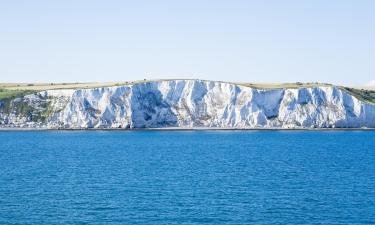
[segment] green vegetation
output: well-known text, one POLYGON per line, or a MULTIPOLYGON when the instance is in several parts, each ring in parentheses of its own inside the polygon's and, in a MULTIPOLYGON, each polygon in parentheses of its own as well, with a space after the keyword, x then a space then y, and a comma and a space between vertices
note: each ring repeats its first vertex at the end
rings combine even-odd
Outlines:
POLYGON ((0 89, 0 100, 12 98, 21 97, 28 94, 34 93, 36 91, 30 90, 18 90, 4 89, 0 89))
POLYGON ((341 88, 357 98, 362 101, 370 103, 375 104, 375 90, 358 89, 346 87, 341 87, 341 88))
POLYGON ((18 114, 25 115, 27 115, 31 113, 33 108, 26 103, 22 101, 16 101, 18 102, 11 101, 15 98, 8 97, 1 100, 1 103, 0 112, 7 113, 14 112, 18 114))
POLYGON ((4 98, 0 99, 0 112, 9 114, 10 113, 15 113, 16 115, 20 115, 25 116, 31 119, 31 121, 38 122, 45 122, 53 113, 53 109, 50 104, 52 103, 51 99, 44 99, 39 103, 38 108, 43 109, 41 110, 37 109, 29 103, 22 100, 15 100, 15 98, 24 96, 25 94, 29 94, 33 92, 27 91, 12 93, 2 91, 2 93, 8 93, 3 95, 4 98))
POLYGON ((45 122, 54 112, 52 107, 51 106, 51 101, 48 101, 47 99, 47 101, 43 103, 42 108, 45 109, 41 112, 39 114, 37 118, 32 118, 35 119, 36 119, 42 122, 45 122))
POLYGON ((78 89, 97 88, 126 85, 130 84, 134 84, 136 82, 105 82, 103 83, 31 83, 33 84, 27 83, 0 83, 0 89, 7 90, 15 90, 24 91, 28 90, 33 91, 56 90, 63 89, 78 89))

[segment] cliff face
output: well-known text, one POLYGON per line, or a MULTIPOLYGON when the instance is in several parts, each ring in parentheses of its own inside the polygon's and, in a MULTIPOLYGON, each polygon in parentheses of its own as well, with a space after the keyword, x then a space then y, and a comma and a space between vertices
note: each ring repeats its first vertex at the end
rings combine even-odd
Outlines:
POLYGON ((133 85, 74 90, 48 90, 18 98, 0 101, 0 127, 71 128, 147 128, 180 127, 188 128, 201 127, 236 128, 328 128, 335 127, 346 128, 375 127, 375 105, 366 103, 359 100, 337 87, 322 87, 291 89, 262 90, 228 83, 209 81, 185 80, 176 80, 174 81, 160 81, 141 83, 133 85))

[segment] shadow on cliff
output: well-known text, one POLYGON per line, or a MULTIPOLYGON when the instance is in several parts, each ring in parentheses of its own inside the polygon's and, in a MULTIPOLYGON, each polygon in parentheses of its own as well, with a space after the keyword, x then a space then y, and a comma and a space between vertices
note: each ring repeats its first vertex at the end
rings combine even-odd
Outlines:
POLYGON ((133 86, 132 92, 131 103, 132 114, 131 118, 132 122, 131 126, 134 128, 145 128, 168 127, 174 127, 178 126, 177 120, 177 116, 172 112, 171 107, 163 98, 162 94, 155 83, 145 83, 133 86))

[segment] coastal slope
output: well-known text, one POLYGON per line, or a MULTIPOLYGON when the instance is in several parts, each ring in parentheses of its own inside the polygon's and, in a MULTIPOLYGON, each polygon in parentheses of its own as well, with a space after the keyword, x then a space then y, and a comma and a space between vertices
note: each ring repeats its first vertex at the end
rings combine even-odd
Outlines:
POLYGON ((345 89, 330 85, 266 89, 225 82, 194 80, 161 80, 124 85, 83 89, 45 90, 14 97, 0 99, 0 128, 37 128, 60 129, 111 128, 131 129, 138 128, 234 128, 242 129, 269 128, 375 128, 375 105, 358 98, 345 89))

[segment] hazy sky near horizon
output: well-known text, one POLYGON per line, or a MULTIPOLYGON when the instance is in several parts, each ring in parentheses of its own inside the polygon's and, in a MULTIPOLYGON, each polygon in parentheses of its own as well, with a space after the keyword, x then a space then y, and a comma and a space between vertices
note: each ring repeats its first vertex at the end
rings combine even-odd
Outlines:
POLYGON ((339 84, 361 85, 375 79, 375 1, 322 0, 312 1, 267 1, 235 0, 229 1, 211 0, 166 1, 156 0, 119 1, 111 0, 104 1, 86 0, 43 1, 39 0, 27 1, 0 1, 0 82, 63 82, 118 81, 165 78, 194 78, 233 81, 256 82, 304 82, 315 81, 339 84))

